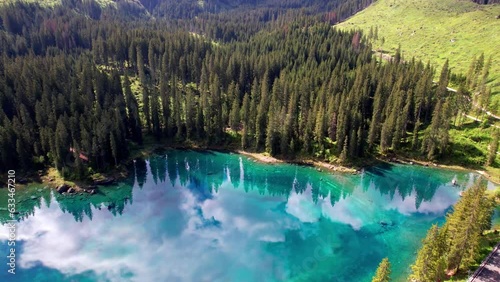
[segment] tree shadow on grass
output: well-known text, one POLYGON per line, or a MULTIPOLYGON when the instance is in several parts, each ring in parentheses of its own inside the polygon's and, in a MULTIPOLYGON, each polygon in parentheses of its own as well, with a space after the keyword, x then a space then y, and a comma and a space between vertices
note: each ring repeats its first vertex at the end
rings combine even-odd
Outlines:
POLYGON ((485 161, 485 157, 481 150, 472 144, 460 143, 453 143, 450 147, 449 154, 442 160, 450 164, 454 164, 476 169, 481 168, 485 161))

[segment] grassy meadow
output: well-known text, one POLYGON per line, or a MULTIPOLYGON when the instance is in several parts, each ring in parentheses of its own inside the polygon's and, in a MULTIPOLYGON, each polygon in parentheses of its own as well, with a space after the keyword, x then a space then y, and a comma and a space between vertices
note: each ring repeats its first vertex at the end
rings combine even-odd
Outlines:
POLYGON ((467 74, 471 62, 474 57, 484 53, 486 58, 492 56, 489 84, 493 91, 492 106, 494 101, 500 101, 500 17, 500 5, 478 5, 468 0, 378 0, 374 4, 337 26, 343 29, 363 29, 368 36, 370 29, 378 30, 378 39, 373 40, 374 49, 391 54, 395 53, 400 44, 404 58, 414 57, 425 61, 429 61, 440 68, 448 58, 452 72, 467 74))

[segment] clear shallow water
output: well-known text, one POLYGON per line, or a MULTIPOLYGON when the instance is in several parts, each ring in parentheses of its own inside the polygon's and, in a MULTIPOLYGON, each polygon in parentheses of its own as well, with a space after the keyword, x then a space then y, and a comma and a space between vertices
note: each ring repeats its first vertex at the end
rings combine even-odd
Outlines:
MULTIPOLYGON (((101 194, 93 196, 60 196, 38 186, 17 193, 22 219, 18 224, 17 261, 16 276, 9 275, 3 260, 0 269, 0 281, 261 281, 370 281, 380 260, 387 255, 392 263, 394 281, 403 281, 427 230, 434 223, 441 223, 446 213, 459 197, 459 191, 470 185, 477 176, 469 173, 440 170, 416 166, 389 165, 373 168, 358 175, 334 175, 317 171, 313 168, 282 164, 276 165, 259 164, 239 155, 209 152, 170 151, 144 162, 137 161, 129 179, 115 186, 101 189, 101 194), (457 178, 460 187, 453 187, 450 181, 457 178)), ((4 224, 0 229, 1 258, 8 254, 7 229, 4 224)), ((6 204, 5 189, 1 189, 0 200, 6 204)))

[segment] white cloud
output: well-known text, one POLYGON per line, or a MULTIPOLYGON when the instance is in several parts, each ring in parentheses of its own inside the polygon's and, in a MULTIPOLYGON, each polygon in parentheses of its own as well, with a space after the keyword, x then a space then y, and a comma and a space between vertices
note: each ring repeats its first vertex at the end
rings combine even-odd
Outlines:
MULTIPOLYGON (((55 200, 48 208, 45 204, 35 210, 35 215, 27 218, 18 224, 18 239, 24 241, 24 246, 21 252, 18 267, 27 268, 39 263, 68 275, 78 274, 87 271, 93 271, 100 277, 114 281, 129 281, 122 277, 122 273, 133 273, 132 281, 227 281, 237 271, 266 268, 265 259, 272 259, 261 247, 260 242, 280 242, 284 240, 284 229, 291 226, 290 220, 284 220, 275 212, 270 210, 282 201, 267 201, 265 207, 256 206, 263 204, 256 198, 252 198, 243 191, 233 189, 227 181, 211 199, 200 202, 190 190, 173 188, 168 181, 156 187, 147 184, 134 195, 134 205, 125 206, 124 215, 115 217, 106 209, 93 209, 93 221, 85 217, 82 222, 76 222, 71 214, 63 213, 55 200), (172 236, 165 232, 166 227, 181 230, 172 232, 178 236, 172 236), (218 220, 220 227, 205 223, 211 220, 218 220), (168 193, 160 192, 159 189, 168 189, 168 193), (270 211, 262 213, 262 209, 270 211), (263 260, 255 260, 256 256, 263 260)), ((2 225, 0 232, 7 228, 2 225)))

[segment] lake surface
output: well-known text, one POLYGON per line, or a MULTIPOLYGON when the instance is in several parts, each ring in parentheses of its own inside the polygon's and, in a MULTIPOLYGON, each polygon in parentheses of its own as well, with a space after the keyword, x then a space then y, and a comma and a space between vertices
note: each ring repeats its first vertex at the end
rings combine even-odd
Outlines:
MULTIPOLYGON (((356 175, 322 173, 313 168, 284 164, 269 165, 257 163, 243 156, 213 152, 168 151, 144 161, 137 161, 131 169, 131 177, 115 186, 101 187, 98 195, 62 196, 38 184, 18 192, 20 220, 17 224, 16 275, 7 274, 6 257, 8 253, 6 223, 0 227, 1 263, 0 281, 141 281, 359 281, 370 281, 381 259, 388 256, 391 261, 394 281, 404 281, 427 229, 434 223, 442 223, 445 215, 459 198, 459 192, 472 184, 477 175, 471 173, 441 170, 417 166, 390 165, 375 167, 356 175), (459 187, 450 185, 453 178, 457 179, 459 187)), ((0 189, 1 207, 7 202, 5 189, 0 189)))

